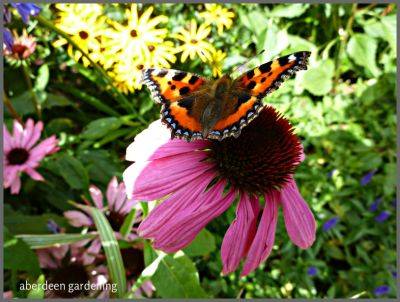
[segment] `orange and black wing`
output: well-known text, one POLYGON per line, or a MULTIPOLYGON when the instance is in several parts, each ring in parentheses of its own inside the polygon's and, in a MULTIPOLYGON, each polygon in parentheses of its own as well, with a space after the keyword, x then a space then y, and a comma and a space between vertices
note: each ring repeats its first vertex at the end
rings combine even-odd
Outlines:
POLYGON ((162 103, 161 117, 162 121, 170 128, 172 137, 177 137, 184 138, 188 140, 197 139, 201 139, 201 126, 197 119, 190 115, 190 110, 193 105, 194 99, 190 97, 190 94, 198 90, 206 83, 207 79, 194 74, 182 71, 167 69, 161 69, 151 68, 143 71, 143 78, 142 82, 150 89, 153 99, 158 103, 162 103))
POLYGON ((304 51, 294 53, 263 64, 253 69, 248 71, 235 80, 235 84, 237 88, 237 95, 233 96, 233 100, 236 104, 236 110, 230 115, 216 124, 210 135, 213 138, 220 140, 230 136, 239 137, 241 129, 257 117, 262 108, 262 100, 266 95, 279 88, 283 81, 298 71, 307 69, 307 63, 310 52, 304 51))

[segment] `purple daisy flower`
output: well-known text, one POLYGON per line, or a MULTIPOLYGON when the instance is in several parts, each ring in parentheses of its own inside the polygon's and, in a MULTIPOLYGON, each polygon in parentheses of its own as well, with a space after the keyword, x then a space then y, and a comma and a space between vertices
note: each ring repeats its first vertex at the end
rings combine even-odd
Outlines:
POLYGON ((327 232, 328 231, 334 227, 335 227, 339 220, 339 217, 334 217, 328 220, 324 223, 322 229, 323 227, 323 231, 327 232))
POLYGON ((41 10, 41 8, 33 3, 11 3, 11 5, 15 8, 16 8, 24 23, 26 24, 29 22, 30 16, 34 16, 38 15, 41 10))
POLYGON ((377 297, 378 296, 384 295, 389 293, 390 289, 391 288, 387 285, 382 285, 377 287, 374 289, 374 293, 377 297))
POLYGON ((294 171, 304 158, 301 144, 288 121, 279 114, 271 106, 266 106, 254 120, 246 127, 238 138, 228 138, 220 142, 207 140, 197 140, 190 143, 180 139, 171 139, 171 133, 159 120, 152 123, 148 128, 135 137, 135 141, 127 148, 126 159, 135 162, 124 171, 124 179, 128 195, 137 200, 145 200, 150 201, 167 197, 162 203, 158 205, 140 225, 138 231, 141 236, 152 239, 154 248, 170 253, 176 252, 191 243, 202 229, 211 221, 227 210, 238 196, 239 200, 236 211, 236 217, 229 227, 224 237, 221 249, 224 275, 233 272, 244 259, 242 275, 247 275, 258 267, 271 253, 274 242, 279 207, 282 207, 285 224, 289 237, 293 243, 303 249, 309 248, 315 240, 316 225, 313 214, 301 195, 293 177, 294 171), (265 199, 264 210, 260 205, 260 197, 265 199))
POLYGON ((364 186, 368 184, 372 179, 372 178, 375 174, 377 171, 377 169, 374 169, 363 176, 360 182, 361 185, 364 186))
POLYGON ((388 219, 389 215, 390 217, 390 212, 386 211, 382 211, 380 214, 375 217, 375 221, 379 222, 383 222, 388 219))
POLYGON ((307 273, 309 276, 313 276, 317 275, 318 271, 318 269, 314 266, 310 266, 307 271, 307 273))

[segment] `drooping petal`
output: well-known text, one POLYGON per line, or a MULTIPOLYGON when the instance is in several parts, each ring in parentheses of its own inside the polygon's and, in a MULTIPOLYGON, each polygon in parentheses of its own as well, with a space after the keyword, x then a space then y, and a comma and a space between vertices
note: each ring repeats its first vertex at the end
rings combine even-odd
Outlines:
POLYGON ((290 238, 293 243, 301 248, 305 249, 311 246, 315 240, 316 224, 314 217, 310 209, 298 190, 295 180, 291 178, 287 185, 282 189, 281 194, 283 213, 286 229, 290 238))
POLYGON ((127 198, 124 182, 121 182, 118 187, 117 196, 116 194, 115 202, 113 208, 116 212, 119 212, 127 198))
POLYGON ((33 148, 31 150, 30 156, 35 159, 40 160, 39 161, 47 155, 55 152, 59 150, 58 146, 57 148, 58 141, 54 135, 44 140, 33 148))
POLYGON ((97 187, 93 185, 91 185, 89 189, 89 192, 92 199, 94 203, 97 208, 102 209, 103 207, 103 195, 100 189, 97 187))
POLYGON ((214 174, 207 172, 191 181, 188 185, 175 192, 168 198, 152 210, 149 215, 140 225, 137 232, 143 237, 150 238, 154 237, 159 230, 165 225, 165 223, 174 219, 176 215, 180 215, 181 212, 190 211, 190 205, 200 193, 204 191, 206 187, 212 180, 214 174))
POLYGON ((68 211, 64 212, 64 215, 68 220, 71 225, 77 227, 85 226, 89 226, 92 225, 92 221, 88 216, 83 213, 79 211, 71 210, 73 211, 68 211))
POLYGON ((201 140, 198 140, 190 143, 184 140, 176 139, 171 140, 171 134, 169 129, 158 120, 149 125, 149 127, 136 136, 134 142, 129 145, 126 151, 126 160, 135 162, 142 161, 148 161, 178 154, 194 151, 198 149, 202 149, 208 146, 209 142, 201 140))
POLYGON ((96 259, 96 255, 100 252, 101 247, 101 243, 99 239, 94 239, 90 245, 84 253, 80 253, 80 255, 78 255, 82 257, 82 261, 84 265, 88 265, 92 263, 96 259))
POLYGON ((154 200, 163 197, 188 183, 211 167, 211 164, 202 161, 207 156, 202 152, 199 151, 190 153, 180 154, 159 159, 149 162, 138 162, 130 166, 124 171, 123 176, 127 194, 129 198, 141 200, 154 200))
POLYGON ((18 194, 20 190, 21 186, 21 181, 19 176, 16 176, 12 182, 11 183, 11 194, 18 194))
POLYGON ((166 221, 160 230, 159 229, 154 238, 154 248, 160 249, 168 253, 173 253, 186 246, 193 241, 199 232, 212 220, 224 212, 231 204, 234 200, 235 196, 235 191, 232 190, 223 197, 223 192, 225 184, 224 180, 220 182, 209 189, 209 190, 198 195, 196 199, 192 199, 186 210, 175 214, 172 220, 166 221))
POLYGON ((266 195, 265 196, 265 204, 258 228, 255 236, 248 252, 246 260, 241 273, 241 277, 247 275, 258 267, 260 263, 266 260, 272 250, 275 238, 276 224, 277 222, 278 212, 279 192, 273 191, 266 195))
POLYGON ((114 175, 110 181, 108 185, 106 193, 107 201, 110 207, 114 204, 118 189, 118 182, 116 177, 114 175))
POLYGON ((227 274, 234 271, 238 266, 242 258, 244 257, 248 250, 249 246, 253 239, 256 231, 256 226, 259 210, 259 199, 247 194, 243 194, 239 201, 236 212, 236 217, 229 227, 224 237, 221 249, 221 255, 223 266, 223 274, 227 274))
POLYGON ((37 181, 44 181, 44 180, 43 176, 34 169, 29 167, 25 169, 25 172, 33 179, 37 181))
POLYGON ((31 135, 27 140, 26 139, 25 146, 28 150, 29 149, 37 142, 40 137, 41 133, 43 129, 43 123, 40 121, 33 127, 31 135))

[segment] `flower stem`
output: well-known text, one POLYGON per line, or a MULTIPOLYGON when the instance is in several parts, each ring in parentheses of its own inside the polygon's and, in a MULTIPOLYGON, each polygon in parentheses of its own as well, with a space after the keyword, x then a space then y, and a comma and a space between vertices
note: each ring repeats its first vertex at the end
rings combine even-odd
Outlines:
POLYGON ((19 115, 13 106, 11 102, 4 91, 3 92, 3 97, 4 103, 10 113, 12 117, 22 124, 23 123, 22 120, 21 116, 19 115))
MULTIPOLYGON (((69 34, 58 28, 48 20, 39 15, 36 18, 40 24, 55 32, 67 40, 73 47, 81 52, 83 56, 87 58, 93 67, 99 74, 103 76, 103 78, 109 87, 111 91, 111 95, 127 110, 133 113, 137 114, 136 110, 134 109, 132 105, 124 95, 113 85, 113 81, 104 69, 98 64, 92 60, 88 53, 83 50, 76 42, 72 40, 69 34)), ((138 118, 140 117, 138 114, 138 118)))
POLYGON ((29 67, 24 64, 22 64, 23 73, 30 92, 32 96, 32 99, 33 105, 35 109, 39 119, 40 120, 42 119, 41 108, 41 106, 33 87, 32 81, 30 77, 30 73, 29 67))

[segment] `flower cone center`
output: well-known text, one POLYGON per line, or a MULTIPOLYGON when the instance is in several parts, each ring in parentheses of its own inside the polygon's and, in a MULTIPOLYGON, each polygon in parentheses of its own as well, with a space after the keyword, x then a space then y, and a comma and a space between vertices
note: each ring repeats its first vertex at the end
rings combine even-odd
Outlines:
POLYGON ((12 165, 21 165, 25 163, 28 159, 29 157, 29 153, 26 149, 22 148, 13 148, 7 155, 7 159, 9 164, 12 165))
POLYGON ((241 135, 236 139, 232 137, 220 141, 213 141, 211 156, 214 161, 222 177, 226 178, 235 188, 250 193, 258 194, 266 193, 273 189, 280 189, 288 180, 293 173, 299 162, 302 150, 301 144, 288 121, 277 113, 272 107, 266 107, 261 111, 259 116, 243 129, 241 135))
POLYGON ((133 248, 129 248, 127 249, 121 249, 121 254, 126 272, 127 278, 137 278, 141 273, 145 267, 143 251, 139 249, 133 248))

